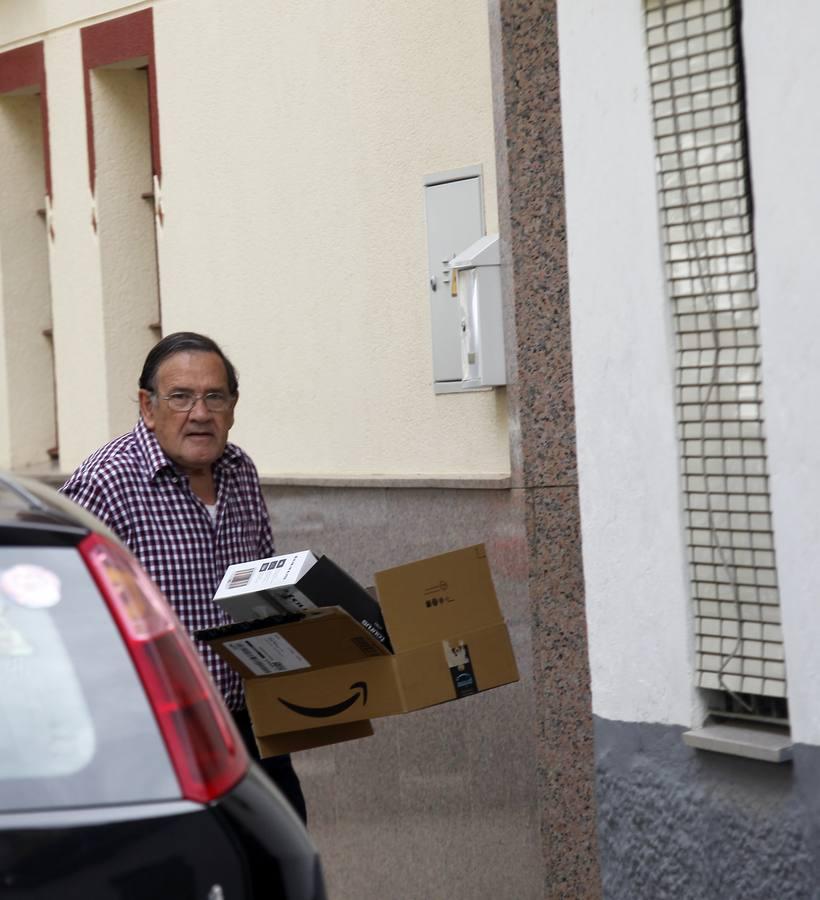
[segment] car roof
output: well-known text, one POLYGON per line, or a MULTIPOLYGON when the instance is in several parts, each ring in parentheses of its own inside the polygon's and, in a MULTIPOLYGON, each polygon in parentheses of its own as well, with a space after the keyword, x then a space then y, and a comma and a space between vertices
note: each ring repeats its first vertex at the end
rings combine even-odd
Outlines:
POLYGON ((92 530, 101 530, 98 522, 52 489, 32 480, 0 472, 0 544, 32 544, 75 545, 92 530))

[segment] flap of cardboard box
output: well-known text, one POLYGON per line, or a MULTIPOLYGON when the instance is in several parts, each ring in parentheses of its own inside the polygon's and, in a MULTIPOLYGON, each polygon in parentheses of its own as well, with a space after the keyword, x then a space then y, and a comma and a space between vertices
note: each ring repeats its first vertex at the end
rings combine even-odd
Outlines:
POLYGON ((346 612, 338 607, 329 607, 308 613, 298 620, 239 632, 230 626, 207 640, 217 654, 248 681, 261 677, 283 675, 302 669, 320 669, 390 654, 380 642, 346 612))
POLYGON ((378 572, 375 581, 379 599, 395 653, 447 639, 451 635, 495 625, 503 621, 495 592, 484 545, 480 544, 378 572))
POLYGON ((370 720, 364 719, 337 725, 325 726, 303 731, 299 731, 256 737, 256 743, 262 758, 294 752, 370 736, 374 733, 370 720))

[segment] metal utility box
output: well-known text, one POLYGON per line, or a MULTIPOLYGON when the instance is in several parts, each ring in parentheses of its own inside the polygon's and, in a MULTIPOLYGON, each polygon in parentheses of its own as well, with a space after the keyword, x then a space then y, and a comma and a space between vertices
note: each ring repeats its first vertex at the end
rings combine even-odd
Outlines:
POLYGON ((470 167, 429 176, 425 180, 425 195, 432 343, 433 387, 437 394, 484 390, 506 384, 500 280, 500 257, 497 235, 486 235, 483 205, 483 192, 481 166, 470 167))
POLYGON ((462 377, 460 353, 460 317, 457 299, 452 296, 450 264, 455 255, 485 234, 481 167, 469 167, 464 169, 430 175, 424 181, 428 260, 429 295, 431 323, 433 378, 435 384, 460 382, 462 377))

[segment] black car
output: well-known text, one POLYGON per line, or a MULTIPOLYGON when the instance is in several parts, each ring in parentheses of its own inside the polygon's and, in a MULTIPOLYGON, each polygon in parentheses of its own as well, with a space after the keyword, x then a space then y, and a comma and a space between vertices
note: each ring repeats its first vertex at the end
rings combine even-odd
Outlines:
POLYGON ((94 900, 286 898, 321 900, 326 897, 318 854, 301 821, 249 756, 193 645, 159 591, 127 550, 93 517, 40 483, 0 475, 0 899, 5 900, 94 900))

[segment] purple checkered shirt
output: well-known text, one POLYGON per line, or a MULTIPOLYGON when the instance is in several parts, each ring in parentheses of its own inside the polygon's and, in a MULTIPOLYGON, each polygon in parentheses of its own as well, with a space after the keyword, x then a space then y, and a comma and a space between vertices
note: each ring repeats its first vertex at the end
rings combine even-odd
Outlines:
MULTIPOLYGON (((190 633, 232 621, 211 599, 230 564, 272 556, 274 552, 270 522, 253 462, 240 448, 228 442, 221 458, 213 465, 218 500, 215 523, 203 502, 192 492, 187 479, 165 455, 154 435, 140 419, 133 431, 111 441, 86 459, 63 486, 60 491, 104 521, 132 551, 169 600, 184 626, 190 633)), ((197 644, 208 668, 231 710, 241 709, 245 704, 239 676, 207 646, 197 644)))

